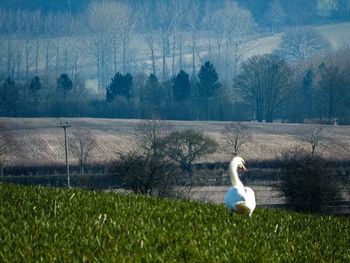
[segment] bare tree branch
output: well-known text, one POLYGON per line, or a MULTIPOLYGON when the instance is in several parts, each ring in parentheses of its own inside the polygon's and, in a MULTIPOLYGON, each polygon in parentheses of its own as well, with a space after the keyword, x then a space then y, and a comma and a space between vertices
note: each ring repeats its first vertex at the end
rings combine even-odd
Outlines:
POLYGON ((246 144, 252 139, 252 135, 250 134, 249 133, 247 127, 240 123, 231 123, 226 125, 223 131, 225 140, 225 150, 227 151, 234 156, 238 155, 242 147, 246 144))
POLYGON ((84 167, 92 151, 96 146, 97 145, 95 136, 93 136, 90 130, 81 128, 74 132, 73 131, 73 136, 74 138, 70 140, 70 148, 73 153, 78 157, 80 170, 80 175, 84 175, 84 167))

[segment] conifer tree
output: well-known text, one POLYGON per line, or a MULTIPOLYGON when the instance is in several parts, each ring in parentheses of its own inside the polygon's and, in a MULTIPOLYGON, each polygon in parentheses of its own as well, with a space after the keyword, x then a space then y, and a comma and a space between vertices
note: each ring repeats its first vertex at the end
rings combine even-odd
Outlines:
POLYGON ((124 75, 118 72, 117 72, 112 79, 110 84, 109 85, 106 89, 106 98, 107 102, 111 102, 118 96, 122 96, 126 98, 126 99, 130 99, 131 95, 131 89, 133 85, 133 79, 132 75, 128 73, 124 75))
POLYGON ((191 86, 189 78, 189 73, 188 75, 185 71, 181 70, 174 79, 173 88, 173 93, 174 97, 177 102, 185 100, 189 98, 191 91, 191 86))
POLYGON ((204 65, 202 65, 199 74, 198 72, 199 83, 199 87, 198 94, 200 98, 202 109, 204 115, 204 119, 207 120, 209 117, 209 102, 211 98, 215 95, 220 86, 219 78, 215 68, 212 63, 211 64, 208 60, 204 65))

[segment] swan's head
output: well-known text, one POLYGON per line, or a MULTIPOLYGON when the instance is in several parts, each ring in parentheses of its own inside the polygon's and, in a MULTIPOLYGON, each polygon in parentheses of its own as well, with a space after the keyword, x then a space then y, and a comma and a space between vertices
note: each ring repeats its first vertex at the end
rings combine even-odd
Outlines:
POLYGON ((236 156, 236 158, 235 156, 231 162, 232 165, 237 168, 245 171, 247 170, 245 166, 245 161, 243 160, 244 159, 238 156, 236 156))

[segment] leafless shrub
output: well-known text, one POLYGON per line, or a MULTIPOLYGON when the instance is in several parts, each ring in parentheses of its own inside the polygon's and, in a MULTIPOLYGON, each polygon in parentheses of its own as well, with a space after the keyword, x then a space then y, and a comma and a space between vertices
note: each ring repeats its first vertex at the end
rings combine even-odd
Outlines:
POLYGON ((166 138, 166 153, 169 158, 180 164, 181 168, 185 171, 190 172, 193 170, 193 162, 204 156, 215 152, 218 147, 217 141, 204 133, 195 131, 191 129, 188 129, 184 131, 175 131, 169 134, 166 138))
POLYGON ((238 155, 240 150, 243 146, 245 144, 249 142, 252 138, 251 134, 249 134, 247 127, 240 123, 234 122, 236 123, 232 123, 225 125, 223 132, 225 141, 224 149, 231 155, 236 156, 238 155))
POLYGON ((71 141, 70 139, 70 148, 73 153, 78 157, 80 170, 80 175, 84 175, 84 167, 86 164, 88 159, 91 154, 92 150, 96 147, 96 139, 94 135, 92 134, 90 130, 81 128, 74 132, 73 133, 73 137, 71 141))
POLYGON ((174 163, 170 162, 166 155, 166 138, 170 132, 171 126, 166 122, 156 119, 142 121, 136 128, 136 136, 139 149, 132 151, 118 153, 118 159, 109 166, 109 172, 117 176, 122 182, 124 187, 129 188, 134 192, 137 193, 162 196, 173 196, 175 191, 176 177, 176 168, 174 163))
POLYGON ((121 180, 123 187, 131 189, 135 193, 163 196, 169 196, 174 191, 175 181, 175 170, 172 164, 162 159, 151 157, 135 152, 131 152, 127 153, 121 153, 118 160, 117 160, 110 165, 109 172, 117 176, 121 180))
POLYGON ((314 157, 316 153, 316 151, 319 147, 320 146, 325 146, 324 142, 325 140, 324 134, 329 128, 330 127, 326 125, 322 125, 314 124, 315 125, 311 125, 307 132, 307 133, 304 137, 304 141, 308 143, 311 147, 311 157, 314 157))
POLYGON ((154 118, 150 120, 145 120, 140 122, 135 129, 136 131, 136 136, 138 144, 141 149, 142 153, 143 154, 149 157, 158 158, 163 158, 165 154, 165 139, 169 134, 172 128, 171 124, 169 122, 161 120, 154 118))
POLYGON ((214 153, 218 147, 217 141, 204 133, 195 131, 191 129, 188 129, 183 131, 175 131, 170 133, 165 139, 165 150, 166 156, 180 165, 182 172, 182 179, 186 179, 185 187, 181 188, 184 190, 187 190, 186 196, 189 197, 194 186, 193 177, 193 163, 200 158, 206 155, 214 153))
POLYGON ((314 154, 312 157, 307 151, 299 148, 296 148, 282 153, 282 157, 281 182, 278 186, 279 190, 285 195, 287 203, 294 209, 298 211, 317 212, 326 212, 329 207, 334 201, 338 201, 342 199, 340 185, 336 179, 335 171, 325 159, 319 155, 314 154))

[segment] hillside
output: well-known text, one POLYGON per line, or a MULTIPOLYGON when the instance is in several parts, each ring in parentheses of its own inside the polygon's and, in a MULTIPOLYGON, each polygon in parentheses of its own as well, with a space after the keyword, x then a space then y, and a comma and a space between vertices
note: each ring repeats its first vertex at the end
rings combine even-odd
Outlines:
POLYGON ((349 262, 350 258, 349 246, 350 222, 347 218, 301 214, 278 210, 256 209, 251 218, 235 215, 229 217, 223 205, 206 204, 187 201, 169 200, 138 195, 118 195, 113 193, 89 192, 75 189, 67 190, 51 188, 15 186, 0 184, 0 197, 2 201, 0 208, 0 241, 1 249, 0 262, 35 262, 39 261, 50 262, 218 262, 349 262))
MULTIPOLYGON (((16 142, 13 152, 9 158, 7 165, 12 166, 29 166, 64 165, 64 136, 63 129, 57 127, 62 119, 50 118, 0 118, 0 121, 6 125, 16 142)), ((248 163, 254 161, 262 162, 276 159, 284 149, 292 148, 297 145, 306 145, 302 140, 311 126, 306 124, 254 123, 244 123, 252 137, 250 142, 243 149, 241 155, 248 163)), ((97 145, 92 152, 92 156, 89 162, 103 164, 117 157, 116 152, 125 151, 136 146, 134 128, 140 122, 137 120, 79 118, 67 119, 72 124, 72 128, 68 129, 68 137, 72 139, 72 132, 79 128, 89 129, 97 140, 97 145)), ((333 160, 350 160, 350 126, 331 126, 325 134, 325 145, 321 149, 327 157, 333 160)), ((192 129, 203 131, 216 138, 222 146, 216 153, 201 160, 201 162, 224 162, 230 160, 231 156, 224 151, 225 144, 223 140, 222 131, 227 122, 200 122, 170 121, 175 129, 192 129)), ((72 162, 77 159, 70 154, 69 158, 72 162)))

